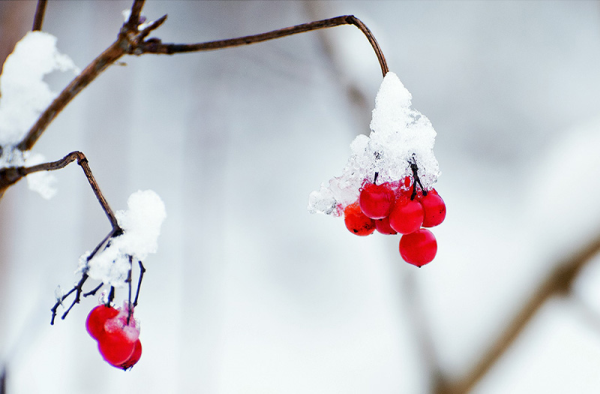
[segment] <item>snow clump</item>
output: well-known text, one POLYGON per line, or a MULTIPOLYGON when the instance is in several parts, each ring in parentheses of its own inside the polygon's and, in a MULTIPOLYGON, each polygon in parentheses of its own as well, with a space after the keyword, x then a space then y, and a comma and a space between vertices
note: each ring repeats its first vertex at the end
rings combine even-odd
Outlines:
MULTIPOLYGON (((57 94, 51 90, 47 83, 43 81, 44 76, 56 70, 65 71, 71 70, 78 74, 79 70, 68 56, 59 53, 56 47, 56 37, 44 32, 34 31, 26 34, 16 45, 13 51, 4 63, 0 80, 0 168, 15 166, 35 165, 43 162, 43 155, 19 151, 15 146, 20 142, 42 113, 54 99, 57 94)), ((29 188, 41 194, 44 198, 49 199, 57 192, 52 184, 56 181, 53 175, 44 172, 31 174, 27 177, 29 188)))
POLYGON ((160 197, 152 190, 134 192, 128 199, 128 210, 115 212, 119 226, 123 230, 122 234, 109 240, 106 247, 89 259, 91 253, 87 252, 80 257, 79 270, 87 273, 90 278, 95 279, 114 287, 121 287, 125 285, 131 265, 131 261, 143 261, 151 253, 157 253, 157 241, 162 223, 166 217, 166 213, 164 204, 160 197))
POLYGON ((377 95, 370 125, 371 132, 369 136, 363 135, 357 136, 350 146, 352 152, 341 176, 330 179, 328 183, 322 183, 320 190, 310 193, 308 209, 310 213, 322 213, 340 216, 346 206, 357 201, 363 183, 367 180, 373 182, 377 172, 377 183, 397 182, 407 177, 412 177, 411 162, 418 165, 418 176, 424 188, 430 191, 440 174, 438 163, 433 152, 436 133, 429 119, 411 107, 412 96, 395 74, 389 71, 384 78, 377 95))
POLYGON ((1 97, 0 102, 0 145, 4 148, 13 146, 20 142, 30 128, 37 120, 42 111, 46 109, 53 100, 57 94, 51 90, 47 83, 43 81, 44 76, 56 70, 65 71, 72 70, 76 73, 80 72, 71 59, 66 55, 59 53, 56 47, 57 38, 47 33, 34 31, 26 34, 16 45, 14 50, 4 63, 0 80, 1 97))

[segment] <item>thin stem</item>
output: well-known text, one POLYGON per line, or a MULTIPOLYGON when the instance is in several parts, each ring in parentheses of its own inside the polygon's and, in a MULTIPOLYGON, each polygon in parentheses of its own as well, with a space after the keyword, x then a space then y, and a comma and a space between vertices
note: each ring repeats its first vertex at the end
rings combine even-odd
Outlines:
POLYGON ((94 193, 112 225, 113 229, 117 229, 118 225, 117 220, 112 210, 101 191, 90 169, 87 158, 85 156, 82 152, 75 151, 70 153, 63 158, 57 161, 45 163, 30 167, 22 168, 22 172, 23 176, 40 171, 52 171, 64 168, 71 163, 76 160, 78 164, 82 169, 94 193))
POLYGON ((86 297, 95 295, 100 288, 104 285, 104 283, 100 283, 97 287, 88 292, 83 294, 83 297, 86 297))
POLYGON ((383 76, 385 76, 389 70, 386 60, 380 47, 370 30, 359 19, 352 15, 345 15, 328 19, 316 21, 276 30, 264 33, 236 38, 192 44, 164 44, 155 39, 144 42, 139 46, 140 53, 161 54, 172 54, 205 51, 221 49, 253 44, 311 31, 343 25, 355 25, 366 36, 374 50, 379 61, 383 76))
POLYGON ((68 314, 75 304, 80 302, 81 295, 82 291, 82 287, 88 278, 88 274, 84 273, 81 278, 79 282, 67 293, 60 297, 55 304, 51 309, 52 312, 51 325, 53 325, 57 314, 57 310, 60 305, 62 305, 63 301, 67 298, 74 292, 76 292, 75 298, 69 307, 60 318, 64 320, 68 314))
POLYGON ((132 314, 132 305, 131 301, 132 297, 132 269, 133 271, 132 262, 132 256, 129 256, 129 261, 130 265, 128 275, 127 281, 126 281, 128 285, 128 310, 127 325, 129 325, 132 314))
POLYGON ((32 31, 41 31, 42 29, 43 22, 47 3, 47 0, 38 0, 33 24, 32 31))
POLYGON ((135 297, 133 305, 135 308, 138 304, 138 301, 141 285, 144 273, 146 272, 146 270, 142 262, 140 261, 138 261, 140 269, 140 276, 139 276, 137 288, 135 297))

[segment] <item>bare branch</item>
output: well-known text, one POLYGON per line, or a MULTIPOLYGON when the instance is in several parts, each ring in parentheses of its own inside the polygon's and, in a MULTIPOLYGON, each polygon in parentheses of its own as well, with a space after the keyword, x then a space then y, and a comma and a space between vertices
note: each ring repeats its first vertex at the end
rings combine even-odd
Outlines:
POLYGON ((117 220, 112 210, 101 191, 90 169, 87 158, 85 156, 82 152, 75 151, 70 153, 60 160, 53 162, 45 163, 30 167, 21 168, 22 175, 25 176, 29 174, 41 171, 52 171, 64 168, 69 164, 76 160, 78 165, 82 168, 91 187, 99 202, 110 221, 113 229, 117 229, 118 225, 117 220))
POLYGON ((346 15, 323 20, 298 25, 260 34, 229 39, 192 44, 164 44, 155 39, 141 43, 138 49, 142 53, 173 55, 172 54, 215 50, 253 44, 311 31, 343 25, 353 25, 360 29, 367 38, 374 50, 379 61, 383 76, 385 76, 389 70, 386 60, 380 47, 370 30, 359 19, 352 15, 346 15))
POLYGON ((43 21, 45 13, 46 6, 47 4, 47 0, 38 0, 36 11, 33 24, 32 31, 41 31, 42 29, 43 21))

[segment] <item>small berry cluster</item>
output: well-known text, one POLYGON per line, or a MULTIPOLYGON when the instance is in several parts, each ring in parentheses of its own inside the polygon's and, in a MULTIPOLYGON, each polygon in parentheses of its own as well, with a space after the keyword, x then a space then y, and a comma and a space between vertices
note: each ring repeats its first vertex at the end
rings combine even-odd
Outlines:
POLYGON ((413 177, 407 177, 401 182, 388 182, 377 185, 377 172, 372 183, 366 179, 361 189, 358 201, 347 206, 344 210, 345 224, 349 231, 359 236, 366 236, 371 234, 376 230, 383 234, 402 234, 399 246, 400 254, 405 261, 416 266, 420 267, 432 261, 437 253, 437 242, 432 232, 423 227, 433 227, 442 223, 446 215, 446 208, 445 203, 434 188, 428 191, 423 189, 416 172, 416 165, 412 164, 413 177))
POLYGON ((91 337, 97 340, 99 352, 106 361, 113 366, 125 370, 131 369, 139 360, 142 352, 142 347, 139 338, 139 330, 137 323, 133 317, 133 310, 126 306, 122 309, 116 309, 111 306, 101 304, 93 309, 89 314, 86 321, 86 328, 91 337))

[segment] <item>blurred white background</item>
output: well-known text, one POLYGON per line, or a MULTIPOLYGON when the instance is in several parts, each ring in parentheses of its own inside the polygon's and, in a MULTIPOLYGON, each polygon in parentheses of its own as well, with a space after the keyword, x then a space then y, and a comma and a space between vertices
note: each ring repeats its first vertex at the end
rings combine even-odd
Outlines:
MULTIPOLYGON (((129 57, 106 71, 62 112, 33 149, 53 161, 76 149, 84 152, 113 210, 125 209, 128 195, 140 189, 153 189, 164 199, 167 211, 157 254, 149 257, 137 314, 142 326, 143 359, 126 374, 104 363, 83 324, 96 299, 85 299, 53 327, 49 325, 56 286, 69 287, 78 279, 74 273, 80 255, 94 247, 111 228, 78 167, 74 165, 57 173, 59 193, 47 202, 21 183, 6 192, 0 206, 0 361, 6 369, 6 393, 440 393, 467 380, 528 300, 558 265, 573 263, 578 253, 600 237, 600 96, 600 4, 595 1, 451 1, 305 1, 148 1, 142 13, 152 20, 168 13, 168 20, 154 35, 166 42, 191 43, 242 36, 344 14, 355 14, 373 31, 394 71, 413 95, 413 106, 430 118, 438 133, 435 150, 443 173, 436 187, 448 206, 447 220, 434 231, 440 248, 435 261, 420 270, 403 262, 398 253, 398 236, 357 238, 346 230, 342 220, 306 213, 308 194, 343 169, 354 135, 369 132, 370 113, 381 78, 379 65, 365 37, 353 26, 344 26, 245 47, 189 55, 129 57)), ((600 259, 592 259, 578 276, 572 291, 550 297, 471 391, 477 393, 600 393, 600 259)), ((58 37, 58 48, 83 68, 114 40, 131 1, 49 1, 43 30, 58 37)), ((0 42, 11 46, 30 28, 36 2, 0 2, 0 42)), ((52 75, 47 80, 58 91, 69 81, 70 75, 52 75)))

